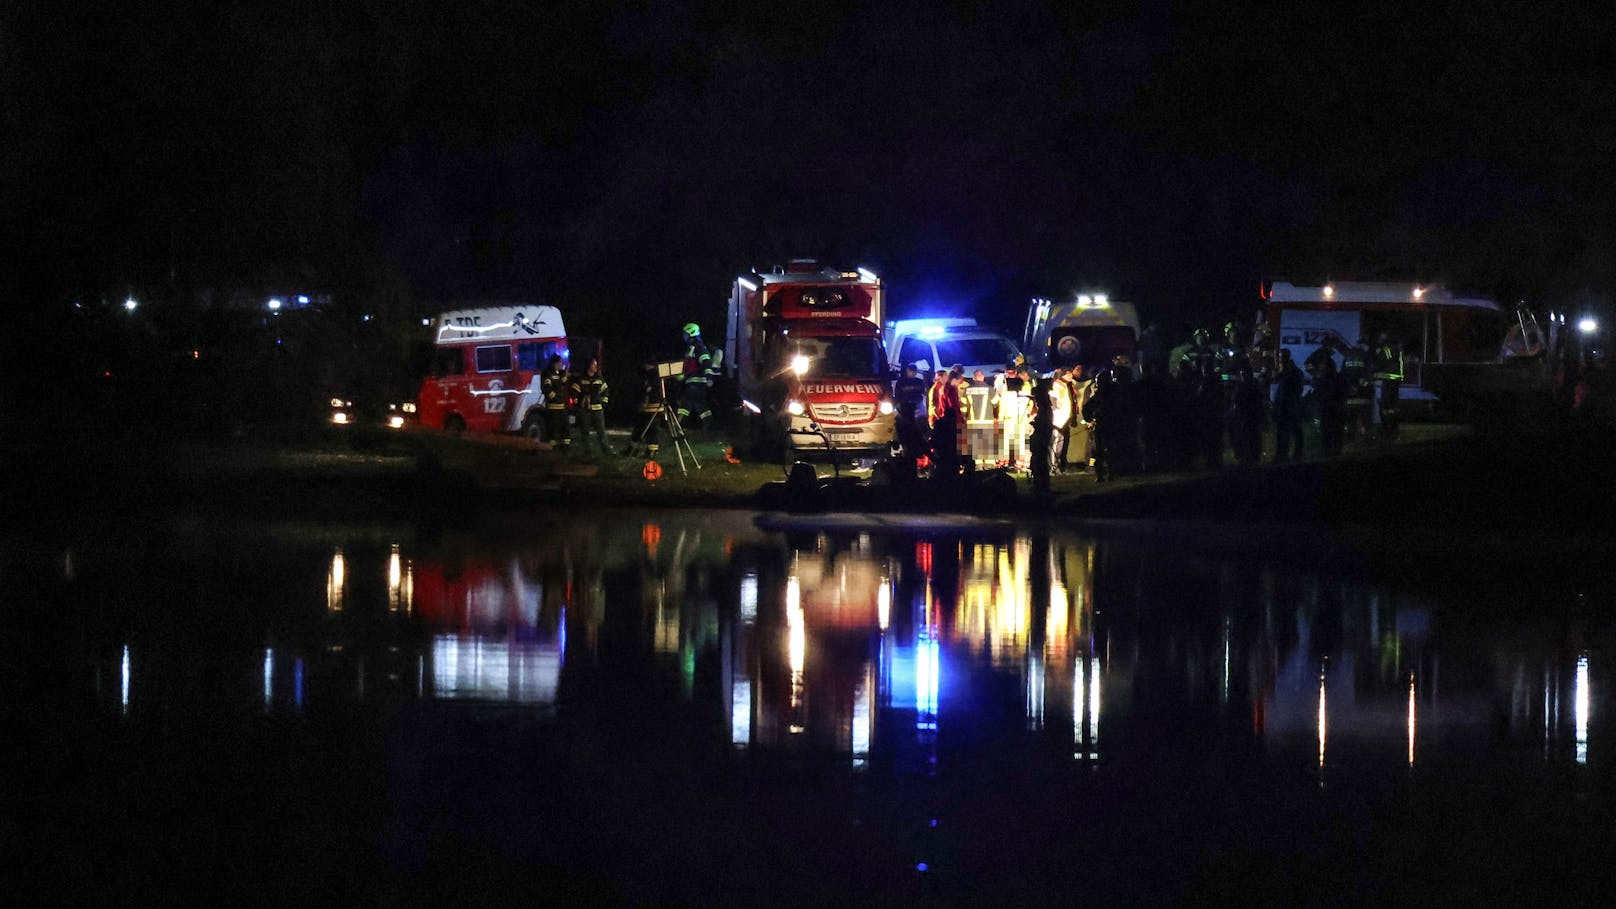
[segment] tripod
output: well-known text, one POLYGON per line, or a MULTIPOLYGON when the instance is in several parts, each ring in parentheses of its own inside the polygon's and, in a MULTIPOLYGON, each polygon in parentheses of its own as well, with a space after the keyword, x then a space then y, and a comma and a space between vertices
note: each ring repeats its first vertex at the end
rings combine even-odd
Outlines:
POLYGON ((666 428, 679 461, 682 474, 687 473, 685 458, 686 453, 697 469, 702 468, 684 430, 674 407, 669 400, 666 385, 667 376, 658 374, 659 399, 638 436, 648 460, 654 461, 659 450, 657 425, 660 421, 666 428))

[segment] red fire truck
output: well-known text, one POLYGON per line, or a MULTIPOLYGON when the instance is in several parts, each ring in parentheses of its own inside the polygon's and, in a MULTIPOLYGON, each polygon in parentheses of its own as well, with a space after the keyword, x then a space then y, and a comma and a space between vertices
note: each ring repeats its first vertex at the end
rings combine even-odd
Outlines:
POLYGON ((866 269, 846 271, 823 267, 816 261, 799 259, 769 273, 748 273, 736 278, 729 303, 724 367, 742 399, 750 444, 760 456, 781 457, 788 463, 800 460, 866 461, 887 458, 896 437, 891 377, 880 329, 884 306, 884 287, 879 277, 866 269))
POLYGON ((526 431, 537 426, 542 405, 540 377, 552 355, 559 355, 566 364, 569 358, 568 342, 560 310, 550 305, 506 305, 448 311, 435 318, 435 348, 429 374, 424 380, 417 399, 420 421, 425 426, 453 431, 526 431))

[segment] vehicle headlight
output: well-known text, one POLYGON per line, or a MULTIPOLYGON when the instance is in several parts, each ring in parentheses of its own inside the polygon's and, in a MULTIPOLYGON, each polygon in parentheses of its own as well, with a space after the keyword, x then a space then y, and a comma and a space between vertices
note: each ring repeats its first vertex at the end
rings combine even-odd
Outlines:
POLYGON ((338 398, 332 398, 329 403, 332 408, 339 409, 344 407, 344 403, 342 399, 338 398))
POLYGON ((893 413, 895 408, 891 400, 883 399, 878 403, 878 412, 882 415, 888 415, 893 413))
POLYGON ((337 410, 332 413, 331 418, 332 423, 338 425, 346 425, 349 421, 349 416, 345 411, 337 410))
POLYGON ((404 402, 401 406, 401 408, 404 413, 413 414, 417 412, 417 410, 415 402, 404 402))
POLYGON ((387 425, 393 429, 399 429, 403 427, 405 423, 404 417, 399 414, 393 414, 388 417, 387 425))
POLYGON ((794 416, 800 416, 805 414, 806 409, 803 403, 797 400, 791 400, 787 402, 786 408, 788 413, 794 416))

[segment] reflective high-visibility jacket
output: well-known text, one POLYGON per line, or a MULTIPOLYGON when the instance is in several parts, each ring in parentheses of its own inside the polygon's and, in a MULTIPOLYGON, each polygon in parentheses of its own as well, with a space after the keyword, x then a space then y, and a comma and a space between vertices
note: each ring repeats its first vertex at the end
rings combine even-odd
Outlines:
POLYGON ((595 411, 602 411, 605 405, 609 403, 609 387, 604 377, 597 375, 591 376, 585 375, 577 378, 573 384, 578 402, 579 409, 595 411))
POLYGON ((567 406, 571 384, 568 374, 562 370, 546 371, 541 378, 541 387, 544 397, 544 405, 546 410, 565 410, 567 406))

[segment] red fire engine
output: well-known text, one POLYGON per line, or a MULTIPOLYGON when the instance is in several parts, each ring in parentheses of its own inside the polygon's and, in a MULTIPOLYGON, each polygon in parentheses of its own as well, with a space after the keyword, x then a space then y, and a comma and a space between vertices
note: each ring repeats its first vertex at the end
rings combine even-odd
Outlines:
POLYGON ((735 383, 746 410, 749 439, 755 451, 786 460, 868 460, 888 457, 896 436, 891 377, 881 335, 885 290, 879 277, 865 269, 839 271, 810 260, 793 260, 790 265, 767 274, 753 272, 736 278, 729 305, 724 368, 735 383))

